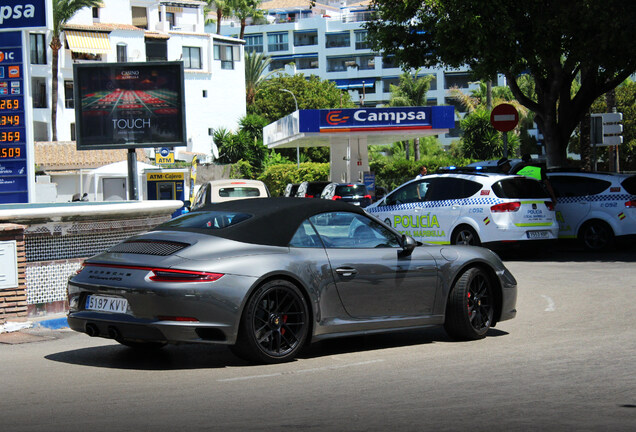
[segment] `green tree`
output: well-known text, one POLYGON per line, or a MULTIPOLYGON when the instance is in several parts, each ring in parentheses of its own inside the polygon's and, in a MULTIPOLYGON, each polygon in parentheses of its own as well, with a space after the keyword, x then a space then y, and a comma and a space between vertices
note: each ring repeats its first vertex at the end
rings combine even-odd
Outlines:
POLYGON ((280 71, 279 69, 266 73, 271 63, 271 58, 268 57, 261 53, 245 53, 245 73, 246 95, 246 103, 248 107, 253 104, 257 89, 260 84, 271 75, 280 71))
POLYGON ((258 84, 254 103, 248 107, 248 112, 261 115, 271 123, 295 111, 296 107, 294 100, 290 94, 280 90, 285 89, 293 93, 300 109, 345 108, 355 107, 348 93, 339 90, 333 82, 328 80, 323 80, 313 74, 308 80, 303 74, 290 75, 286 74, 278 74, 258 84))
POLYGON ((52 140, 57 142, 57 116, 58 94, 59 83, 58 79, 59 71, 59 51, 62 47, 60 36, 63 26, 80 10, 86 7, 99 7, 101 0, 52 0, 53 22, 52 38, 50 44, 52 51, 52 79, 51 102, 51 116, 52 140))
POLYGON ((207 0, 207 7, 205 10, 215 11, 216 15, 216 33, 219 34, 221 33, 221 23, 223 16, 232 16, 232 6, 231 4, 233 0, 207 0))
POLYGON ((485 80, 497 74, 504 74, 516 99, 536 115, 535 119, 545 138, 548 166, 566 165, 568 139, 596 98, 614 88, 636 71, 636 25, 636 8, 631 0, 590 0, 562 1, 526 0, 522 2, 469 0, 373 0, 373 6, 377 11, 376 20, 367 23, 368 37, 374 49, 384 51, 384 55, 392 55, 399 64, 412 67, 441 65, 451 67, 469 66, 478 77, 485 80), (527 74, 534 78, 536 98, 524 92, 519 84, 519 76, 527 74), (581 84, 577 92, 572 94, 573 83, 579 76, 581 84))
POLYGON ((264 11, 259 8, 261 1, 259 0, 231 0, 231 4, 234 16, 238 18, 240 22, 240 29, 239 38, 243 40, 244 36, 247 18, 251 18, 254 20, 258 20, 264 18, 264 11))
MULTIPOLYGON (((500 133, 493 128, 490 122, 490 112, 484 106, 473 111, 464 118, 460 123, 463 132, 461 149, 464 157, 479 160, 485 160, 499 158, 503 153, 503 141, 500 133)), ((512 154, 518 145, 519 139, 517 135, 512 132, 507 132, 509 154, 512 154)))
MULTIPOLYGON (((389 105, 393 107, 406 106, 425 106, 427 102, 427 94, 430 88, 430 84, 435 75, 418 76, 421 69, 415 69, 413 73, 405 72, 400 76, 399 85, 390 85, 391 97, 389 105)), ((414 138, 414 158, 417 162, 420 158, 419 138, 414 138)))

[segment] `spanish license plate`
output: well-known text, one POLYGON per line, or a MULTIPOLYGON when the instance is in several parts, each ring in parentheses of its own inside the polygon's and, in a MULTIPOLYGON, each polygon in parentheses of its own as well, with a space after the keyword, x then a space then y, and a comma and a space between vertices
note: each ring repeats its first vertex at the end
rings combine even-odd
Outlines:
POLYGON ((545 239, 549 238, 549 231, 543 230, 539 230, 541 231, 527 231, 527 237, 530 239, 545 239))
POLYGON ((86 300, 85 309, 88 310, 101 311, 119 313, 126 313, 128 307, 128 303, 126 299, 120 297, 116 297, 95 295, 89 295, 86 300))

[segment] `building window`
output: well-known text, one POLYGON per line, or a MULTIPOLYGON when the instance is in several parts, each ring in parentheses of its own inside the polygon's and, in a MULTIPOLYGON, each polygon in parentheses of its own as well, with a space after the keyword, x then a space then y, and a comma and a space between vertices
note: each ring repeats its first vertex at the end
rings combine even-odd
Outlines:
POLYGON ((454 87, 461 88, 469 88, 469 82, 471 81, 470 77, 470 73, 466 72, 462 72, 460 73, 445 73, 445 89, 449 89, 454 87))
POLYGON ((397 66, 396 62, 395 61, 395 57, 393 56, 389 56, 387 57, 383 57, 382 62, 382 67, 386 69, 389 68, 396 68, 397 66))
POLYGON ((305 32, 300 32, 296 31, 298 32, 294 32, 294 46, 313 46, 318 44, 318 36, 317 31, 305 32))
POLYGON ((70 109, 74 108, 74 86, 73 81, 69 81, 67 80, 65 81, 64 82, 65 108, 69 108, 70 109))
POLYGON ((183 46, 183 56, 184 68, 189 69, 202 69, 201 58, 201 51, 200 47, 189 47, 183 46))
POLYGON ((356 31, 355 34, 355 48, 356 50, 369 49, 369 44, 367 41, 367 31, 356 31))
POLYGON ((32 98, 33 108, 48 108, 47 99, 46 82, 45 78, 32 78, 32 98))
POLYGON ((286 66, 292 63, 297 63, 295 62, 297 61, 292 58, 280 59, 273 58, 271 62, 270 63, 270 71, 274 71, 278 69, 282 69, 286 66))
POLYGON ((30 36, 30 50, 31 64, 47 64, 46 53, 46 34, 32 33, 30 36))
POLYGON ((244 38, 246 42, 245 47, 245 51, 249 53, 263 53, 263 35, 252 35, 250 36, 245 36, 244 38))
POLYGON ((295 60, 297 68, 298 69, 317 69, 319 66, 319 61, 318 57, 302 57, 304 58, 299 58, 295 60))
POLYGON ((207 98, 208 93, 207 90, 203 90, 202 92, 202 96, 203 98, 207 98))
POLYGON ((213 136, 214 132, 214 128, 208 128, 208 134, 209 136, 213 136))
POLYGON ((383 92, 388 93, 392 92, 391 91, 390 87, 391 85, 398 86, 399 84, 399 78, 395 77, 397 78, 387 78, 383 79, 383 92))
POLYGON ((350 33, 348 32, 340 33, 326 34, 326 48, 350 47, 350 33))
POLYGON ((122 43, 118 43, 117 46, 117 62, 127 62, 127 45, 122 43))
POLYGON ((359 67, 360 70, 370 70, 375 68, 375 56, 371 55, 367 56, 361 56, 357 58, 357 63, 359 67))
POLYGON ((147 11, 145 7, 141 7, 131 6, 132 18, 132 24, 137 27, 148 30, 148 24, 147 11))
POLYGON ((221 62, 221 69, 234 69, 234 61, 239 61, 240 57, 240 46, 231 45, 217 44, 214 47, 214 59, 221 62))
POLYGON ((275 33, 271 34, 268 34, 268 51, 283 51, 288 50, 288 33, 275 33))
POLYGON ((151 39, 146 39, 145 43, 146 51, 146 55, 147 61, 167 61, 167 40, 151 39))
POLYGON ((71 123, 70 126, 71 141, 76 141, 76 130, 75 123, 71 123))
POLYGON ((175 14, 172 12, 166 12, 166 19, 169 23, 170 25, 170 29, 173 29, 175 26, 176 21, 175 18, 175 14))
POLYGON ((99 19, 99 13, 100 15, 99 7, 92 7, 92 15, 93 19, 99 19))
POLYGON ((352 57, 327 57, 327 72, 341 72, 346 70, 351 67, 359 67, 358 62, 360 58, 352 57))

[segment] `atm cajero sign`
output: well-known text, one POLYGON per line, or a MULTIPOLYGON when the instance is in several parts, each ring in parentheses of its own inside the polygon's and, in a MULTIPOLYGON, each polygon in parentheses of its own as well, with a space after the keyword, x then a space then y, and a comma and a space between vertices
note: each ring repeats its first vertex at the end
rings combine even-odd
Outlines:
POLYGON ((147 173, 147 181, 175 181, 184 180, 184 172, 174 172, 172 173, 147 173))
POLYGON ((46 27, 46 15, 45 0, 3 0, 0 6, 0 29, 11 28, 46 27))

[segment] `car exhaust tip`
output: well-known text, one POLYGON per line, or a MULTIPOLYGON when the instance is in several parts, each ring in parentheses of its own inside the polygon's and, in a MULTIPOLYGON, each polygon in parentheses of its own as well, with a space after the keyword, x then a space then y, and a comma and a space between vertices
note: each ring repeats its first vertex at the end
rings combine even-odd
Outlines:
POLYGON ((99 335, 99 331, 98 327, 95 324, 89 323, 86 325, 85 331, 87 335, 91 337, 95 337, 99 335))
POLYGON ((113 326, 109 326, 108 329, 108 336, 113 339, 117 340, 121 339, 121 334, 119 330, 115 327, 113 326))

